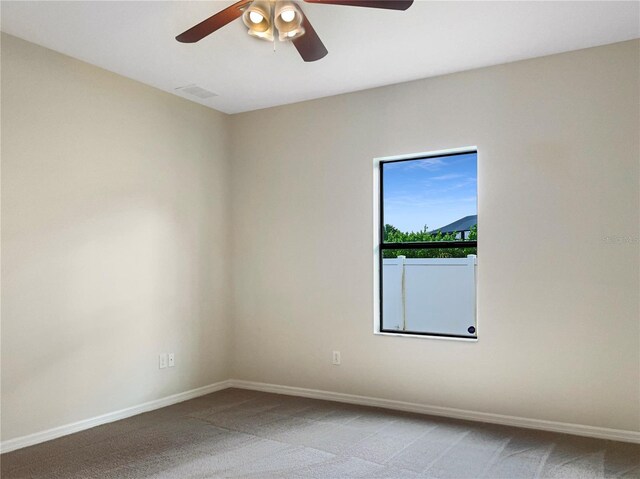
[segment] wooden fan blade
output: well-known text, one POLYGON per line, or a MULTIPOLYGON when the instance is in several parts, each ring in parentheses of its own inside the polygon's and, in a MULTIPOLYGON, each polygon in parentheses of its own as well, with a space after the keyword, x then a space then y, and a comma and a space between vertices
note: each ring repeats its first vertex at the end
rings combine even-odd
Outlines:
POLYGON ((413 0, 304 0, 305 2, 312 3, 336 5, 355 6, 359 7, 374 8, 398 10, 406 10, 413 4, 413 0))
POLYGON ((241 0, 217 13, 177 36, 176 40, 183 43, 193 43, 198 41, 226 25, 232 21, 242 16, 243 12, 242 8, 251 2, 251 0, 241 0))
POLYGON ((327 55, 328 51, 305 15, 303 13, 303 20, 302 25, 305 30, 305 34, 291 41, 305 62, 312 62, 320 59, 327 55))

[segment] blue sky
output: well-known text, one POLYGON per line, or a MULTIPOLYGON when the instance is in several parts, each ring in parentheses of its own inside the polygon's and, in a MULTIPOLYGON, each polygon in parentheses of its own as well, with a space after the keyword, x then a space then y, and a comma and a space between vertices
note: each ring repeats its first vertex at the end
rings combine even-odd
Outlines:
POLYGON ((477 154, 471 153, 462 155, 429 158, 425 159, 384 164, 384 223, 393 225, 403 231, 419 231, 426 225, 431 230, 445 226, 465 216, 477 214, 477 154))

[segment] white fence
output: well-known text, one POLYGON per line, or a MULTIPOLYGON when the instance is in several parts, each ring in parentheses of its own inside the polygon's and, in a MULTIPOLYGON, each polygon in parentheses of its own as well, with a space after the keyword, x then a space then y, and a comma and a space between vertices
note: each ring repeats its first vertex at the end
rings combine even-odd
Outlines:
POLYGON ((468 328, 476 326, 476 273, 477 259, 475 255, 470 255, 465 258, 446 258, 408 259, 403 256, 391 259, 383 259, 383 330, 411 331, 470 336, 468 328))

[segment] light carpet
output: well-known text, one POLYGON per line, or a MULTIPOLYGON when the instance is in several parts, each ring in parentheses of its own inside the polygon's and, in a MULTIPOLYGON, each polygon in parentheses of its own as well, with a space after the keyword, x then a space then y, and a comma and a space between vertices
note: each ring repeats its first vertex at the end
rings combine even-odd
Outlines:
POLYGON ((290 396, 235 389, 227 389, 203 397, 9 453, 1 456, 1 478, 6 479, 31 478, 65 479, 152 478, 162 479, 217 478, 391 478, 509 478, 640 478, 640 445, 441 418, 290 396))

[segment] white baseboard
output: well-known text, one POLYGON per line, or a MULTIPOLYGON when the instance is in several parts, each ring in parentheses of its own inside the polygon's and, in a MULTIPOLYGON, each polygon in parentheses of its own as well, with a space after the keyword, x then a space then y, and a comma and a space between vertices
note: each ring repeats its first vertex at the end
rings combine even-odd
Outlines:
POLYGON ((504 415, 421 404, 340 393, 311 389, 240 380, 229 380, 230 387, 318 399, 411 412, 474 421, 526 428, 556 432, 589 437, 635 443, 640 443, 640 432, 634 431, 613 429, 559 422, 504 415))
POLYGON ((1 442, 0 445, 0 452, 3 453, 30 446, 71 434, 97 426, 123 419, 139 414, 168 406, 218 391, 230 387, 229 380, 223 381, 169 396, 124 409, 39 432, 1 442))
POLYGON ((432 415, 474 421, 556 432, 640 444, 640 432, 605 428, 480 412, 362 396, 319 390, 232 379, 219 382, 110 413, 9 440, 0 443, 0 452, 5 453, 51 440, 97 426, 133 416, 222 390, 230 387, 318 399, 432 415))

